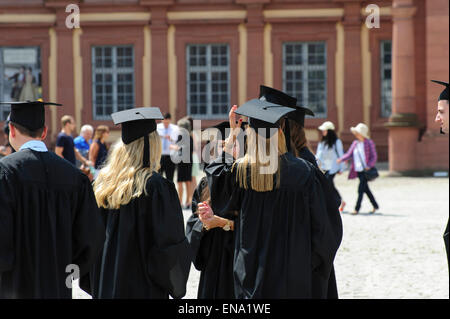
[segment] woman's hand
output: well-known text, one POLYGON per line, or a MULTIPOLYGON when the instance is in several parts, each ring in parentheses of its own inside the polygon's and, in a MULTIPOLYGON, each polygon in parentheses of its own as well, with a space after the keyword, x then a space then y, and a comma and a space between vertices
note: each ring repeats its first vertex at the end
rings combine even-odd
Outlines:
POLYGON ((205 202, 202 202, 198 204, 197 212, 200 219, 200 220, 205 219, 213 218, 214 214, 210 206, 205 202))
POLYGON ((342 161, 341 159, 337 159, 336 161, 339 165, 342 161))

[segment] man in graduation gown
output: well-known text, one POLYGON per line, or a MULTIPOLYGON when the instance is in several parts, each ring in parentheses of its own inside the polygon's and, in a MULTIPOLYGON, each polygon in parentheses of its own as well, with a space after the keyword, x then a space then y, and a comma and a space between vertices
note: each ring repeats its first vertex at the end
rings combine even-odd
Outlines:
MULTIPOLYGON (((441 93, 438 99, 438 110, 435 121, 440 124, 440 134, 449 134, 449 111, 450 113, 449 106, 449 83, 440 81, 433 80, 431 81, 444 86, 445 88, 441 93)), ((444 241, 446 249, 448 262, 449 271, 450 273, 450 258, 449 260, 450 255, 449 248, 450 250, 449 237, 449 221, 446 228, 444 235, 444 241)))
MULTIPOLYGON (((271 191, 262 192, 243 188, 236 181, 236 169, 233 169, 234 160, 230 154, 224 152, 223 156, 207 166, 206 171, 211 191, 212 208, 215 212, 230 210, 238 210, 239 214, 236 220, 234 272, 235 296, 241 298, 327 298, 328 284, 334 257, 340 242, 336 240, 326 211, 324 193, 311 165, 287 152, 279 156, 280 174, 280 185, 271 191)), ((290 111, 285 107, 256 99, 246 103, 237 110, 237 114, 249 117, 249 125, 256 129, 260 128, 265 129, 279 127, 279 119, 290 111)), ((234 121, 234 107, 230 113, 230 122, 234 121)))
POLYGON ((45 118, 44 105, 49 103, 37 102, 11 102, 10 127, 10 142, 17 152, 0 160, 0 298, 72 298, 72 293, 70 276, 81 276, 87 272, 97 257, 104 240, 104 230, 91 185, 87 177, 71 164, 48 150, 42 140, 46 137, 47 129, 44 123, 45 118))

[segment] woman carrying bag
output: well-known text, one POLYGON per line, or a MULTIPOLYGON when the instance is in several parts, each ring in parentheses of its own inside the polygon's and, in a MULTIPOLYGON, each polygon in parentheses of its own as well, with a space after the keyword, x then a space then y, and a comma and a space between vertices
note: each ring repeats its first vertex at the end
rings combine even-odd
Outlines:
POLYGON ((359 178, 360 182, 358 189, 358 197, 355 209, 352 214, 357 215, 359 211, 364 193, 366 193, 373 207, 370 213, 374 213, 379 207, 370 189, 369 188, 368 181, 374 179, 377 175, 375 167, 375 164, 377 160, 377 155, 374 142, 369 137, 369 129, 365 124, 360 123, 355 127, 351 127, 351 132, 355 135, 356 139, 351 145, 346 154, 338 159, 337 162, 338 163, 352 159, 352 163, 349 174, 349 179, 359 178))

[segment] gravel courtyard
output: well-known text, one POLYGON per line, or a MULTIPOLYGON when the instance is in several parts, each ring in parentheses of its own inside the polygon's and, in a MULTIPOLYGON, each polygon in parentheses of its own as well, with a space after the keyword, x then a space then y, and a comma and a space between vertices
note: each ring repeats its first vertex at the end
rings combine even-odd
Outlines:
MULTIPOLYGON (((340 299, 362 299, 395 298, 408 299, 449 298, 449 277, 444 243, 442 238, 449 216, 449 178, 429 178, 387 177, 387 171, 380 171, 381 177, 370 183, 370 187, 380 206, 380 210, 374 215, 367 214, 371 208, 368 198, 364 198, 360 214, 355 216, 351 215, 357 195, 358 180, 348 181, 346 173, 335 177, 336 185, 347 205, 342 215, 344 230, 343 239, 335 260, 335 268, 340 299)), ((196 298, 199 273, 192 265, 185 298, 196 298)), ((85 298, 90 297, 78 289, 74 291, 74 298, 85 298)), ((190 211, 184 210, 185 221, 189 216, 190 211)))

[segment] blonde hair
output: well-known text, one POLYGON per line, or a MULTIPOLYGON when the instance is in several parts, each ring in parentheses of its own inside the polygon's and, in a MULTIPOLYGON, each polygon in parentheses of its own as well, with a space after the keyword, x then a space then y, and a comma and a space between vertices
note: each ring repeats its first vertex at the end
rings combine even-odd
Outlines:
POLYGON ((109 132, 109 127, 105 125, 100 125, 96 128, 93 140, 101 140, 102 137, 104 133, 109 132))
POLYGON ((144 137, 139 138, 139 139, 128 144, 124 144, 121 139, 114 144, 110 153, 107 158, 105 167, 101 169, 99 174, 94 183, 94 191, 98 206, 108 209, 117 209, 122 205, 126 205, 134 198, 141 196, 143 192, 147 195, 146 188, 146 182, 152 175, 154 171, 158 171, 160 167, 161 150, 161 141, 159 135, 155 131, 149 134, 150 158, 150 167, 143 167, 144 137))
POLYGON ((248 127, 246 130, 247 138, 247 150, 254 150, 252 151, 248 151, 244 157, 240 159, 233 165, 233 169, 237 169, 236 179, 240 187, 246 189, 251 189, 258 192, 272 191, 274 189, 279 187, 280 183, 280 155, 281 155, 287 152, 284 133, 278 128, 278 134, 274 134, 271 138, 265 139, 265 148, 261 149, 258 140, 260 138, 253 128, 248 127), (269 158, 269 164, 260 163, 260 157, 261 153, 267 156, 267 150, 269 150, 269 154, 276 154, 276 171, 272 174, 270 173, 266 174, 260 172, 273 163, 273 158, 269 158), (248 185, 248 173, 250 170, 250 185, 248 185))

